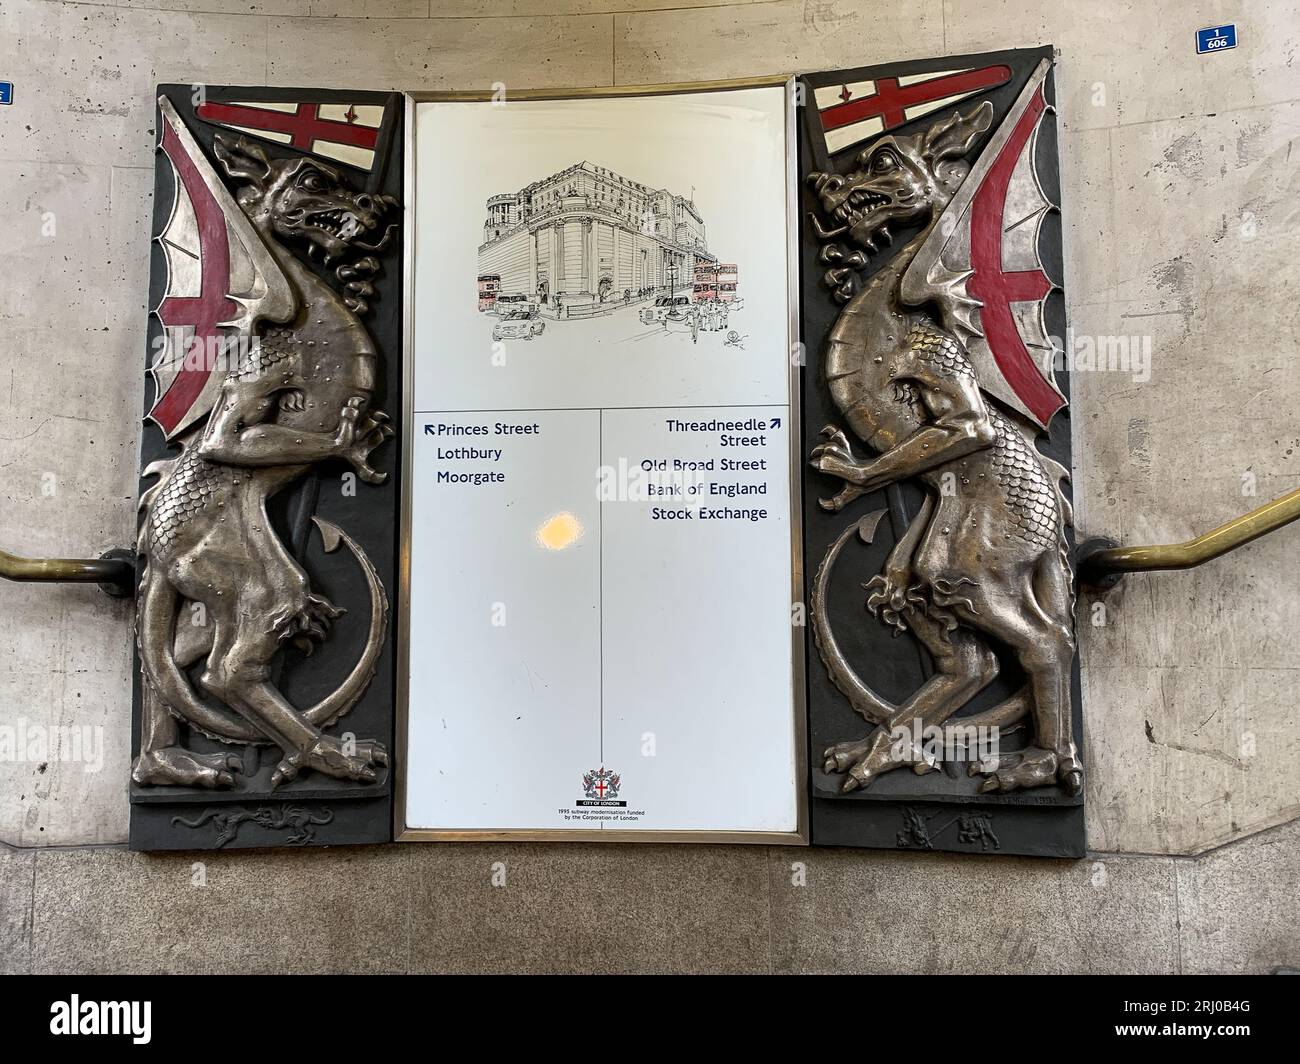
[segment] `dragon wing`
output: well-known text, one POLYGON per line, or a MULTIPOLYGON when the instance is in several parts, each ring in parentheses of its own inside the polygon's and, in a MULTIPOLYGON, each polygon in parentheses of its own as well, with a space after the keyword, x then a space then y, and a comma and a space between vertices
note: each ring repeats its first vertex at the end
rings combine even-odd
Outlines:
POLYGON ((1053 366, 1056 348, 1046 332, 1043 301, 1056 286, 1047 276, 1038 252, 1039 231, 1045 214, 1054 208, 1041 188, 1033 161, 1042 118, 1053 109, 1045 102, 1044 87, 1050 63, 1042 59, 903 276, 900 295, 908 306, 934 301, 943 309, 945 325, 964 342, 982 389, 1045 430, 1053 415, 1067 403, 1054 381, 1053 366))
POLYGON ((158 237, 167 262, 167 280, 162 299, 154 311, 163 326, 161 349, 149 370, 155 380, 155 402, 148 414, 170 441, 209 413, 215 402, 231 358, 251 343, 258 320, 287 321, 297 312, 298 296, 267 246, 223 184, 166 96, 158 97, 162 120, 160 145, 171 165, 175 190, 170 217, 158 237))

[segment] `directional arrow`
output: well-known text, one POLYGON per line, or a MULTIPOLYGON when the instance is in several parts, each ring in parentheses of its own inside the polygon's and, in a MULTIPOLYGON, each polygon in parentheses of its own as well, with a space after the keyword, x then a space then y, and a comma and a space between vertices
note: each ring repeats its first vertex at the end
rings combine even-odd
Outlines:
POLYGON ((779 429, 781 426, 781 417, 773 417, 771 420, 771 427, 774 429, 779 429))
POLYGON ((424 424, 424 431, 426 435, 435 435, 435 429, 433 425, 429 424, 424 424))

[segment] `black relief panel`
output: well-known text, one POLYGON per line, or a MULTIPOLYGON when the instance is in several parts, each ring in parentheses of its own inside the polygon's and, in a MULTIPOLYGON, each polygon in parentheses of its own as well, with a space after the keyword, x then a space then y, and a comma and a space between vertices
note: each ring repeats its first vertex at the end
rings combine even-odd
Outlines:
POLYGON ((402 97, 395 93, 162 85, 158 92, 156 176, 140 510, 138 616, 130 838, 132 849, 198 849, 378 842, 391 838, 391 772, 395 680, 391 604, 396 598, 402 318, 402 97))
POLYGON ((811 833, 813 844, 1065 856, 1084 852, 1081 741, 1071 550, 1069 381, 1057 349, 1065 332, 1052 50, 1046 47, 805 75, 799 128, 804 428, 811 833))

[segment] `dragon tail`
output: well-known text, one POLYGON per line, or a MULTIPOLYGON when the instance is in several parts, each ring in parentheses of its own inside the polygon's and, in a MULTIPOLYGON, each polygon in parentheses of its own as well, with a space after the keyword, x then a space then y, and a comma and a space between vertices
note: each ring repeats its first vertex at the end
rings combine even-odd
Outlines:
POLYGON ((190 828, 197 828, 205 824, 218 815, 214 810, 206 810, 193 820, 188 820, 178 815, 171 818, 172 825, 181 824, 190 828))
POLYGON ((844 546, 858 531, 858 524, 851 524, 830 546, 816 572, 810 610, 815 644, 833 684, 849 701, 853 709, 870 722, 880 724, 889 719, 897 708, 870 688, 852 669, 838 644, 826 614, 830 574, 844 546))
POLYGON ((138 592, 136 635, 144 682, 172 714, 186 720, 193 710, 200 717, 210 715, 211 710, 199 701, 187 679, 169 651, 172 646, 179 596, 146 553, 146 561, 138 592))
MULTIPOLYGON (((208 704, 198 695, 171 653, 179 596, 156 565, 148 562, 148 553, 139 593, 137 639, 144 681, 173 715, 217 741, 266 745, 271 741, 251 724, 208 704)), ((371 603, 369 632, 365 648, 350 673, 335 690, 301 714, 314 727, 325 728, 349 711, 365 692, 374 675, 384 648, 388 603, 380 577, 361 547, 337 526, 316 516, 312 518, 322 535, 327 553, 336 550, 341 542, 346 544, 363 570, 371 603)))

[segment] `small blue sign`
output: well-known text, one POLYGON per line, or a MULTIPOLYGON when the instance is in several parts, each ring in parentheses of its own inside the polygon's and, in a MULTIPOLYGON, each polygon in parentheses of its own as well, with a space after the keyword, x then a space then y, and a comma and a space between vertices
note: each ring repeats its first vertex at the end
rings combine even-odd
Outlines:
POLYGON ((1197 53, 1201 54, 1235 48, 1237 44, 1237 37, 1235 23, 1220 26, 1201 29, 1196 32, 1197 53))
POLYGON ((0 105, 10 105, 13 101, 13 83, 5 81, 0 81, 0 105))

